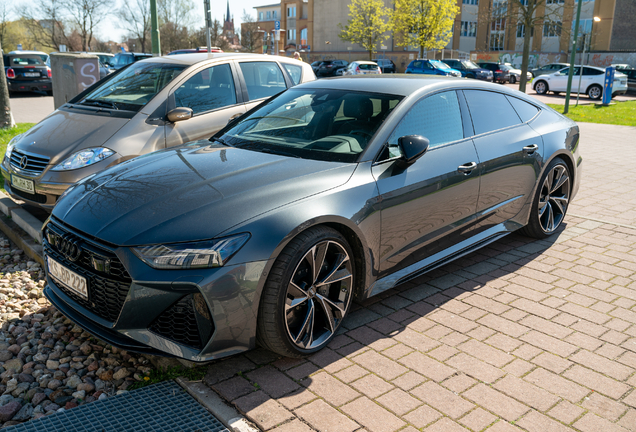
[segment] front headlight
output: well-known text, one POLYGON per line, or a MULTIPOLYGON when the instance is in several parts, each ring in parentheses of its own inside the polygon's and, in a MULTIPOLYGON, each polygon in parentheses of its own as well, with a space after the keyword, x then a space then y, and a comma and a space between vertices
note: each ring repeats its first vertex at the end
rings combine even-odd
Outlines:
POLYGON ((24 134, 19 134, 17 135, 11 139, 7 146, 5 154, 5 158, 8 160, 10 159, 11 153, 14 147, 24 134))
POLYGON ((94 148, 84 149, 73 154, 50 170, 57 171, 70 170, 82 168, 98 162, 107 158, 115 153, 114 151, 104 147, 98 147, 94 148))
POLYGON ((251 234, 245 233, 230 237, 198 242, 133 247, 132 250, 140 259, 150 266, 156 269, 189 269, 222 267, 248 240, 251 234))

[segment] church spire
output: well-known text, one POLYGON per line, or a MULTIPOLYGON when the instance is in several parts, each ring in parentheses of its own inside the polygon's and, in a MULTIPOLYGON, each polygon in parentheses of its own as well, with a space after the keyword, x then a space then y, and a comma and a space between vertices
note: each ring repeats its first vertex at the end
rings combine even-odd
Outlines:
POLYGON ((227 6, 226 21, 230 21, 231 20, 230 18, 231 14, 230 16, 230 11, 229 0, 227 0, 227 6))

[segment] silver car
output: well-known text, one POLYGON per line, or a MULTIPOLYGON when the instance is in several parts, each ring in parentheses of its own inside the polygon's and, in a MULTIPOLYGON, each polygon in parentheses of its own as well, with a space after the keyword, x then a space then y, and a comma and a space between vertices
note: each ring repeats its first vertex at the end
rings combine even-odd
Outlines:
POLYGON ((358 75, 375 74, 382 74, 381 70, 377 63, 370 61, 357 61, 350 63, 343 73, 344 76, 358 75))
POLYGON ((143 154, 211 136, 233 119, 238 117, 267 98, 299 83, 316 80, 310 65, 293 59, 252 54, 220 53, 210 54, 202 53, 159 57, 139 61, 107 77, 69 101, 27 132, 12 139, 8 146, 1 167, 6 191, 15 198, 51 210, 68 187, 93 174, 143 154))

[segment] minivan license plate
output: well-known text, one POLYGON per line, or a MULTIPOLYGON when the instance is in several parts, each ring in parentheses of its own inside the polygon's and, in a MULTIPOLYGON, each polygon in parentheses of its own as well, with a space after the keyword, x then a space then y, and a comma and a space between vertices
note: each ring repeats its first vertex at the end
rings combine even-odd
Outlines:
POLYGON ((87 300, 88 298, 87 282, 85 278, 76 273, 49 257, 47 257, 48 268, 51 276, 52 276, 66 287, 87 300))
POLYGON ((11 174, 11 184, 14 188, 34 194, 35 193, 34 186, 34 182, 31 180, 25 179, 11 174))

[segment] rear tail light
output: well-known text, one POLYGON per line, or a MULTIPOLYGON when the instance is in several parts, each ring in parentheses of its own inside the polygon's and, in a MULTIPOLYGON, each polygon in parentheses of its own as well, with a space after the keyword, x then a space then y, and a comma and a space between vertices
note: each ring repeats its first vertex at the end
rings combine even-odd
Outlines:
POLYGON ((48 78, 52 78, 52 73, 50 68, 47 68, 47 74, 48 78))
POLYGON ((7 69, 7 78, 15 78, 15 72, 12 68, 8 68, 10 69, 7 69))
POLYGON ((360 72, 361 71, 359 67, 356 67, 356 72, 360 72))
POLYGON ((500 70, 496 70, 495 73, 502 73, 502 71, 500 70))

